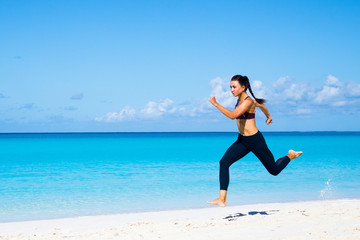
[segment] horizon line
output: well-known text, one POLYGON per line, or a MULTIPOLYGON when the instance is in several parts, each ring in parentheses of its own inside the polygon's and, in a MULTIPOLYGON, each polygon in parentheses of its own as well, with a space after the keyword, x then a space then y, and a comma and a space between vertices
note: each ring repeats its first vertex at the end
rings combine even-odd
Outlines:
MULTIPOLYGON (((127 133, 237 133, 237 131, 110 131, 112 132, 104 131, 83 131, 85 132, 79 131, 80 132, 74 131, 70 132, 64 131, 55 132, 57 131, 53 132, 0 132, 0 134, 75 134, 73 133, 80 134, 106 134, 127 133)), ((267 133, 360 133, 360 131, 353 131, 347 130, 343 131, 333 130, 329 130, 325 131, 262 131, 260 132, 267 133)))

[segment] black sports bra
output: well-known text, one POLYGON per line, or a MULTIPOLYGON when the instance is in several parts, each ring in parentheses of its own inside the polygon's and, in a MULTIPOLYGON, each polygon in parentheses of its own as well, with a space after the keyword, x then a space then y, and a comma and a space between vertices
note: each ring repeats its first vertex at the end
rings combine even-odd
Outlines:
MULTIPOLYGON (((254 119, 255 117, 255 111, 254 113, 246 112, 245 113, 236 118, 237 119, 254 119)), ((239 105, 240 101, 238 98, 237 104, 236 102, 235 108, 239 105)), ((243 100, 245 100, 250 97, 248 96, 243 100)))

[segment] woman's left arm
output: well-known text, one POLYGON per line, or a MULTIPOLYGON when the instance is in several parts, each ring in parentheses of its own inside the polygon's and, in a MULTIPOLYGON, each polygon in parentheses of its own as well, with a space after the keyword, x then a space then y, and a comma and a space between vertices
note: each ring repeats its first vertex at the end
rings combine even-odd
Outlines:
POLYGON ((253 101, 255 102, 255 106, 261 109, 262 113, 263 112, 267 118, 266 122, 269 126, 272 122, 272 118, 269 111, 264 103, 262 104, 257 103, 259 102, 253 101))

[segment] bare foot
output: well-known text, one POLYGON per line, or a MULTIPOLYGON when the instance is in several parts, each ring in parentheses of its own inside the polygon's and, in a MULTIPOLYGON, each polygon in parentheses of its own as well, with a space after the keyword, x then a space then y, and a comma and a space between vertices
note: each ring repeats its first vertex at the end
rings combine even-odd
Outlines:
POLYGON ((296 152, 293 150, 289 150, 289 152, 287 156, 291 159, 289 160, 292 160, 299 157, 301 155, 302 155, 303 152, 302 151, 296 152))
POLYGON ((219 198, 211 201, 207 201, 207 204, 216 205, 220 206, 221 207, 225 207, 226 205, 226 201, 224 201, 219 198))

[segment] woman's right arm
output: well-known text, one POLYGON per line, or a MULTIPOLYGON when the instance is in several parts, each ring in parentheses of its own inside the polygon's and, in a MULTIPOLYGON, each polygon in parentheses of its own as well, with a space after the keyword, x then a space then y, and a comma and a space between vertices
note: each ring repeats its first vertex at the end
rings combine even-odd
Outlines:
POLYGON ((214 96, 211 96, 209 100, 215 107, 227 117, 233 120, 237 118, 239 116, 245 113, 250 107, 252 103, 252 101, 248 100, 249 101, 245 101, 238 106, 236 107, 234 111, 229 110, 224 107, 216 102, 216 100, 214 96))
POLYGON ((269 111, 266 106, 265 104, 259 104, 258 102, 254 101, 255 102, 255 106, 261 109, 261 110, 265 115, 267 118, 266 122, 269 126, 272 122, 272 118, 269 111))

